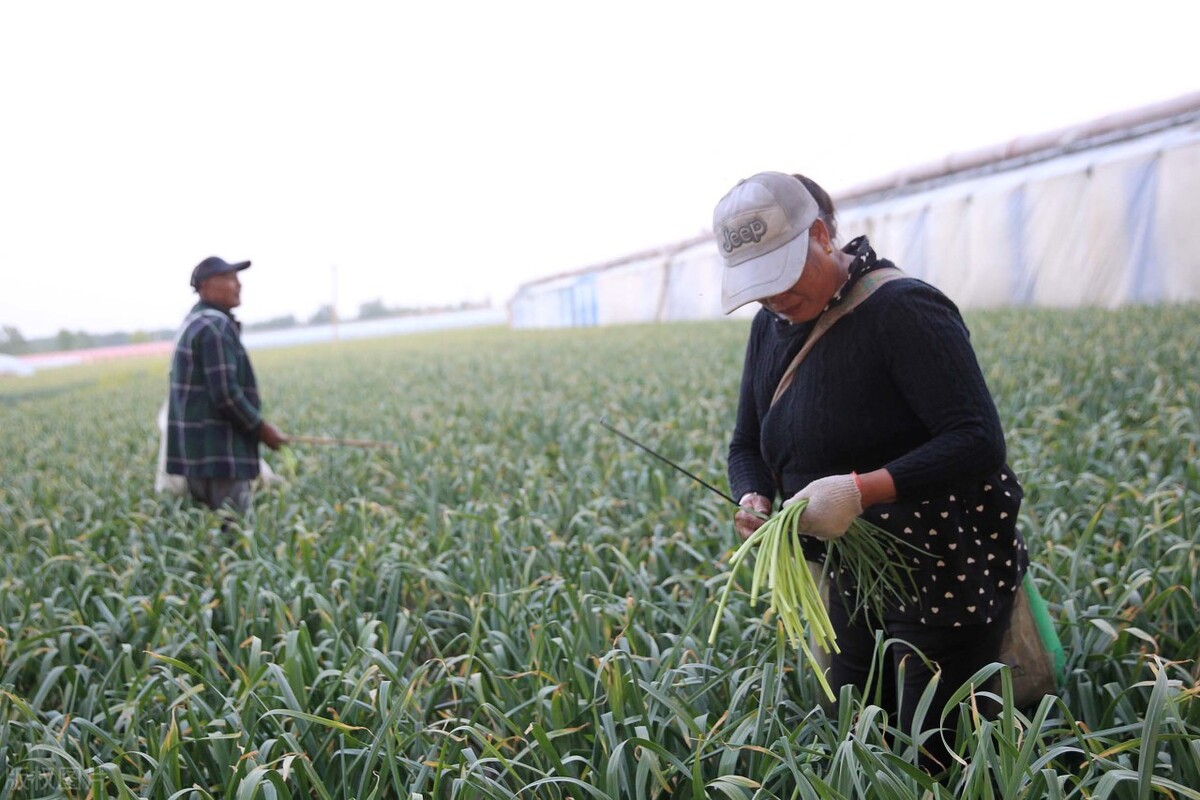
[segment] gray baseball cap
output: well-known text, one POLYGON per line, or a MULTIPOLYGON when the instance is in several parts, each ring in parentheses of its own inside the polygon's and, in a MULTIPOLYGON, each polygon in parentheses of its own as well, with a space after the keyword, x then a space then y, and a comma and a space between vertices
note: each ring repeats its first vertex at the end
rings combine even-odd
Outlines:
POLYGON ((803 184, 794 176, 778 172, 763 172, 742 180, 721 199, 714 210, 713 230, 724 264, 722 284, 722 307, 726 315, 746 304, 784 292, 799 280, 807 258, 809 229, 819 215, 819 206, 803 184))

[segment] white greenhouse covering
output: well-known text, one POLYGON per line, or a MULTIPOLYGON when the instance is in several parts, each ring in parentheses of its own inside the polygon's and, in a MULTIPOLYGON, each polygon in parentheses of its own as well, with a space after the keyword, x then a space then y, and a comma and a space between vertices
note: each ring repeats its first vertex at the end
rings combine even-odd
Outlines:
MULTIPOLYGON (((865 232, 879 254, 913 275, 936 285, 963 308, 1021 305, 1068 307, 1200 301, 1200 230, 1196 212, 1200 188, 1200 92, 1168 102, 963 155, 901 173, 834 197, 842 243, 865 232)), ((510 320, 517 328, 560 327, 721 317, 719 294, 721 266, 712 237, 708 235, 523 285, 510 302, 510 320)), ((757 307, 753 304, 737 314, 753 314, 757 307)))
POLYGON ((15 356, 4 354, 0 354, 0 375, 11 374, 9 375, 26 376, 34 374, 34 368, 15 356))

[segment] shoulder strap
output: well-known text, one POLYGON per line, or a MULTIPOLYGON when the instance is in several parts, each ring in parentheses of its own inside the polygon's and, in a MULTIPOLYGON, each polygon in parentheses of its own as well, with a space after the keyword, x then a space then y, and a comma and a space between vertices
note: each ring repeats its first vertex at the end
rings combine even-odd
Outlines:
POLYGON ((850 313, 884 284, 907 276, 899 268, 889 267, 867 273, 853 286, 843 302, 824 313, 819 317, 803 346, 793 359, 783 375, 771 400, 771 407, 775 404, 790 385, 799 366, 820 337, 839 320, 850 313))

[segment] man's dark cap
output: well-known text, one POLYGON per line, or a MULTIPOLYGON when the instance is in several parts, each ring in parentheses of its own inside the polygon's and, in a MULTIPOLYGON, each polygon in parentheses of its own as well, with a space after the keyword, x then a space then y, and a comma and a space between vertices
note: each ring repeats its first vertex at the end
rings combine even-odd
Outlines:
POLYGON ((191 278, 191 286, 198 290, 202 282, 212 276, 243 270, 251 266, 251 261, 246 261, 233 263, 229 263, 216 256, 210 256, 202 261, 194 268, 191 278))

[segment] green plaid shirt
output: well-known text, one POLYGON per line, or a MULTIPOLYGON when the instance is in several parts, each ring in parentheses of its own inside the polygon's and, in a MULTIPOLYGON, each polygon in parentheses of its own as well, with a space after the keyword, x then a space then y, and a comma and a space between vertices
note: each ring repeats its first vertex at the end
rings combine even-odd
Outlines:
POLYGON ((262 419, 255 376, 240 337, 240 325, 229 312, 201 301, 194 307, 185 321, 176 343, 171 368, 166 469, 168 473, 197 478, 254 479, 259 473, 258 442, 262 419))

